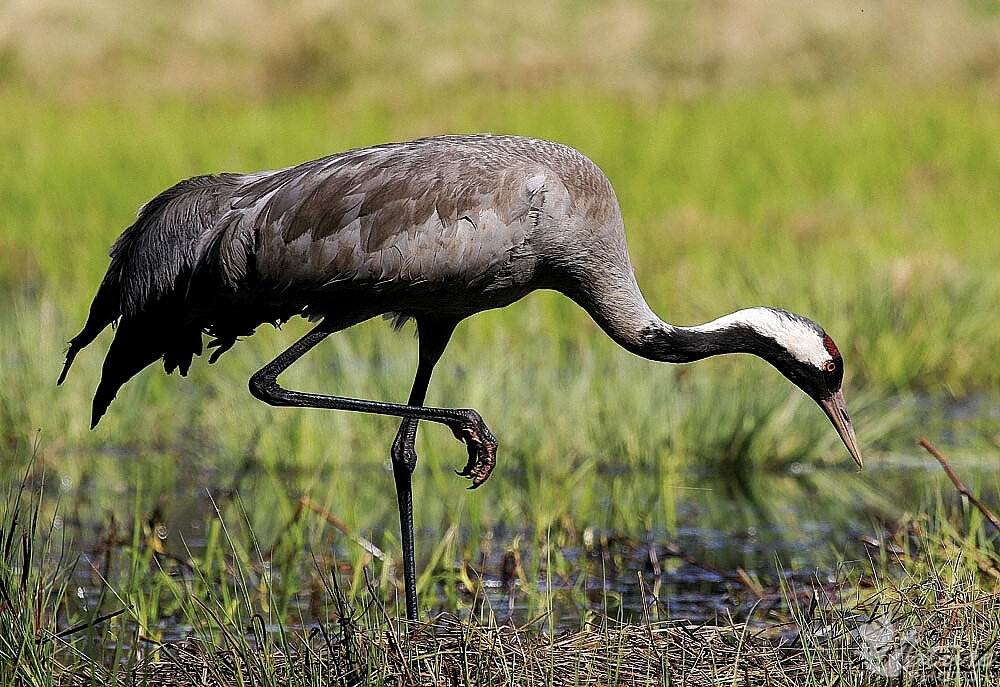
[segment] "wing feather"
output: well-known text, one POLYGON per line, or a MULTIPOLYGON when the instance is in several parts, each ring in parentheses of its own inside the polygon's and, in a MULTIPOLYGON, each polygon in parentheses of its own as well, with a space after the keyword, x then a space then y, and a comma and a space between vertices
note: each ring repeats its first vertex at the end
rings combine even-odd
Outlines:
MULTIPOLYGON (((313 286, 340 284, 349 281, 361 283, 474 282, 497 269, 514 249, 523 244, 530 227, 529 214, 539 175, 545 175, 537 163, 517 157, 480 156, 460 145, 449 157, 449 147, 440 145, 433 155, 413 155, 413 143, 367 149, 362 156, 346 154, 301 165, 295 173, 282 173, 248 185, 245 192, 265 201, 234 203, 240 231, 252 226, 257 246, 256 271, 264 281, 290 281, 313 286)), ((230 230, 232 243, 239 232, 230 230)))

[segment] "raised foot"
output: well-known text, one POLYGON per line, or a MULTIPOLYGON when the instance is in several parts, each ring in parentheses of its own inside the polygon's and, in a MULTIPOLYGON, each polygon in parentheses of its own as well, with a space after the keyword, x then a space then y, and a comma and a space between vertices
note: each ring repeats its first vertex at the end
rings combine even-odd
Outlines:
POLYGON ((482 485, 489 477, 495 465, 498 442, 480 415, 472 410, 460 411, 466 416, 451 427, 455 436, 466 444, 468 452, 468 460, 462 471, 455 471, 458 475, 469 478, 472 483, 469 488, 473 489, 482 485))

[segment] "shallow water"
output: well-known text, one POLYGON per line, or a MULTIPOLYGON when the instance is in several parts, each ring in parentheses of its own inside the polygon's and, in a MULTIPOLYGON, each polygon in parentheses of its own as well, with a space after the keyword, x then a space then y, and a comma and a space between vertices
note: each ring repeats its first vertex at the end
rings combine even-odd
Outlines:
MULTIPOLYGON (((785 474, 757 477, 751 496, 737 496, 723 477, 705 476, 677 502, 676 525, 670 529, 649 529, 638 535, 575 523, 562 533, 558 565, 547 559, 553 553, 526 542, 545 539, 521 524, 501 523, 484 532, 460 526, 452 534, 459 542, 457 550, 467 552, 466 571, 476 588, 458 596, 462 614, 476 614, 488 607, 497 619, 522 624, 539 616, 538 598, 548 599, 546 628, 576 628, 587 612, 594 611, 628 619, 687 619, 698 623, 725 620, 762 620, 782 604, 781 585, 803 591, 842 579, 845 568, 865 563, 870 543, 883 537, 885 522, 928 503, 932 493, 947 501, 959 498, 931 456, 914 454, 876 457, 861 474, 847 469, 815 470, 793 464, 785 474), (522 572, 510 570, 514 550, 522 572)), ((212 474, 201 473, 177 480, 175 492, 161 495, 162 512, 154 514, 149 535, 163 543, 157 562, 180 579, 193 573, 182 562, 204 553, 208 528, 232 497, 230 489, 204 489, 212 474)), ((57 526, 73 542, 69 551, 80 556, 69 587, 79 608, 96 608, 107 591, 101 577, 110 557, 123 562, 107 542, 113 529, 123 541, 132 538, 129 524, 61 516, 57 526)), ((331 605, 327 591, 314 582, 317 561, 350 560, 349 541, 330 557, 315 548, 304 550, 295 568, 303 578, 290 602, 292 625, 305 626, 330 619, 331 605)), ((998 500, 1000 462, 955 458, 952 466, 994 507, 998 500)), ((273 491, 284 476, 251 471, 241 477, 239 490, 244 496, 273 491)), ((87 483, 63 486, 61 498, 77 516, 97 510, 87 503, 87 483)), ((429 551, 446 533, 424 527, 417 535, 418 567, 426 565, 429 551)), ((184 638, 191 630, 180 617, 159 622, 159 639, 184 638)), ((421 596, 427 613, 446 610, 446 590, 439 586, 421 596)), ((390 546, 397 526, 394 517, 361 535, 399 555, 384 543, 379 528, 391 533, 390 546)), ((245 581, 249 589, 259 586, 259 578, 250 570, 245 581)), ((370 479, 385 480, 384 470, 372 469, 370 479)), ((391 490, 381 495, 392 513, 391 490)))

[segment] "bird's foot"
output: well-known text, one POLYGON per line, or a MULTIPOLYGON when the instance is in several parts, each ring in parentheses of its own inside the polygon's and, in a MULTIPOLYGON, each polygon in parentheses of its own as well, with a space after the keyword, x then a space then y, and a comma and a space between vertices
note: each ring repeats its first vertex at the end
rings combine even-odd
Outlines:
POLYGON ((466 418, 452 428, 454 435, 467 444, 468 460, 462 471, 455 471, 458 475, 469 478, 472 482, 470 489, 476 488, 482 485, 490 475, 495 465, 495 459, 498 442, 480 415, 474 411, 466 410, 466 418))

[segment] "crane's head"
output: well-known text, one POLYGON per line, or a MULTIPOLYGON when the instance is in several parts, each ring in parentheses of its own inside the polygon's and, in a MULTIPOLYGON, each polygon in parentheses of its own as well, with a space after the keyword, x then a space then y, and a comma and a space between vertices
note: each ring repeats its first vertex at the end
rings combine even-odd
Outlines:
POLYGON ((836 429, 854 460, 862 468, 863 460, 841 388, 844 375, 843 359, 833 340, 818 324, 807 318, 787 311, 773 308, 752 308, 733 314, 738 326, 752 331, 753 345, 745 350, 764 358, 820 405, 836 429))

